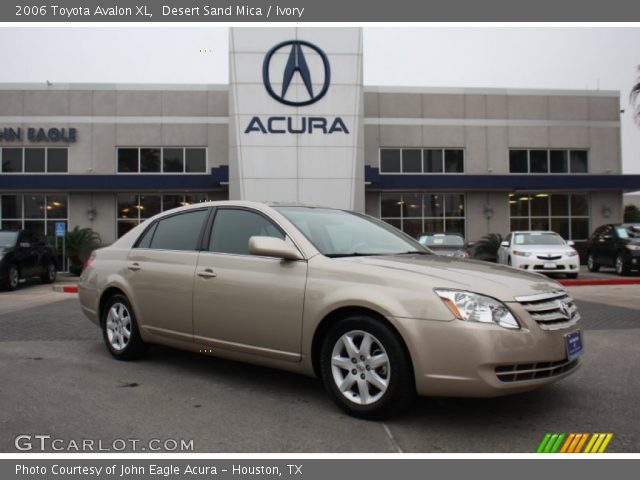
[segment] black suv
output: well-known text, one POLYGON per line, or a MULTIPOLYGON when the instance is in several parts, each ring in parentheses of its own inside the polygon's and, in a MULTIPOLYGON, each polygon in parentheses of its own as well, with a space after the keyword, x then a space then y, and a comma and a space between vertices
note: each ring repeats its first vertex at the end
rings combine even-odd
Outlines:
POLYGON ((631 270, 640 268, 640 224, 609 224, 601 226, 595 230, 587 244, 587 265, 590 271, 597 272, 601 266, 610 266, 614 267, 618 275, 625 275, 629 274, 631 270))
POLYGON ((38 277, 45 283, 51 283, 55 281, 57 273, 56 253, 54 247, 50 246, 43 237, 36 233, 24 230, 16 231, 0 230, 0 286, 10 290, 16 289, 21 278, 38 277))

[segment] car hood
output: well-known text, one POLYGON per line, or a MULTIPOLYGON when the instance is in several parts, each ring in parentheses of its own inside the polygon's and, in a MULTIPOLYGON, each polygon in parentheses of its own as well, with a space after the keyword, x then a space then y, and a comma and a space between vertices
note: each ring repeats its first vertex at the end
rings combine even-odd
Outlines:
POLYGON ((546 292, 550 292, 564 289, 560 284, 540 274, 524 272, 510 267, 476 260, 464 260, 453 257, 449 257, 434 255, 391 255, 385 256, 344 257, 338 260, 372 266, 395 271, 416 274, 426 277, 433 288, 451 288, 471 291, 496 298, 502 301, 514 301, 514 297, 546 292))
POLYGON ((457 252, 466 250, 464 246, 452 246, 448 245, 446 246, 428 246, 427 248, 440 255, 451 255, 457 252))

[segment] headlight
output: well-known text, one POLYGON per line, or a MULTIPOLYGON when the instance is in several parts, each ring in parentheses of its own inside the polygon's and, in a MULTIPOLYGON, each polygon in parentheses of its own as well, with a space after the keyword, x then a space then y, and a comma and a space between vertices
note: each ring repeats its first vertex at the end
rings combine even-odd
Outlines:
POLYGON ((568 258, 569 257, 573 257, 578 256, 578 252, 575 250, 573 250, 567 253, 568 258))
POLYGON ((625 245, 625 248, 631 251, 633 251, 640 250, 640 245, 639 245, 627 244, 629 245, 625 245))
POLYGON ((519 324, 505 305, 501 302, 492 298, 474 293, 465 291, 440 289, 434 289, 435 293, 442 299, 445 304, 457 319, 467 321, 483 323, 496 324, 509 329, 519 329, 519 324))
POLYGON ((531 256, 531 253, 529 252, 513 250, 512 253, 517 256, 527 257, 531 256))

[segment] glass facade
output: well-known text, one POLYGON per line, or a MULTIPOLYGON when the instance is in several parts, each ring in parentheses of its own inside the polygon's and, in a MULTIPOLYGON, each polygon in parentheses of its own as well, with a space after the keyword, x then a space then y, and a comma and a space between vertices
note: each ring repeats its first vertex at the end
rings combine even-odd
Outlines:
POLYGON ((514 194, 509 194, 510 214, 510 230, 553 230, 567 240, 587 240, 590 234, 589 217, 589 194, 548 194, 540 191, 540 193, 514 194))
MULTIPOLYGON (((7 230, 18 230, 23 229, 35 232, 46 237, 51 246, 56 244, 55 231, 55 223, 60 222, 65 223, 65 230, 68 230, 69 223, 68 218, 68 195, 60 193, 27 193, 23 194, 0 194, 0 229, 7 230)), ((64 269, 62 241, 58 240, 58 266, 64 269)))
POLYGON ((431 233, 439 233, 443 232, 465 234, 465 195, 460 193, 405 192, 399 193, 381 193, 381 219, 410 235, 415 238, 424 232, 431 233))
POLYGON ((156 193, 121 193, 117 195, 117 237, 120 237, 143 221, 159 213, 178 207, 207 201, 207 193, 195 193, 191 194, 175 193, 166 194, 156 193))
POLYGON ((455 174, 464 173, 465 169, 464 160, 464 149, 436 148, 380 148, 380 173, 395 174, 435 174, 440 173, 455 174))
POLYGON ((117 147, 117 173, 166 173, 170 174, 189 173, 206 173, 207 151, 206 147, 117 147))
POLYGON ((48 148, 40 147, 5 147, 0 149, 1 173, 68 173, 68 148, 52 147, 48 148))
POLYGON ((587 150, 547 149, 511 149, 509 152, 509 173, 556 174, 570 173, 575 174, 588 173, 588 154, 587 150))

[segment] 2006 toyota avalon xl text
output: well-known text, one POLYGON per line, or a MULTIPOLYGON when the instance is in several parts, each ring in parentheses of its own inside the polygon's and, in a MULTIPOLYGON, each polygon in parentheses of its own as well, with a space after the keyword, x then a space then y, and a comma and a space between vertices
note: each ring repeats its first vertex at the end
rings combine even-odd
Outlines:
POLYGON ((95 251, 80 279, 79 299, 84 313, 102 329, 106 346, 114 357, 125 360, 141 357, 148 344, 161 344, 321 377, 332 399, 349 413, 366 418, 383 418, 406 408, 415 395, 452 396, 493 396, 527 391, 567 376, 578 368, 582 345, 577 308, 559 284, 541 275, 487 263, 434 255, 413 239, 385 223, 362 214, 337 209, 227 201, 203 203, 164 212, 139 225, 108 247, 95 251))

